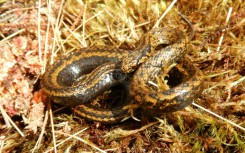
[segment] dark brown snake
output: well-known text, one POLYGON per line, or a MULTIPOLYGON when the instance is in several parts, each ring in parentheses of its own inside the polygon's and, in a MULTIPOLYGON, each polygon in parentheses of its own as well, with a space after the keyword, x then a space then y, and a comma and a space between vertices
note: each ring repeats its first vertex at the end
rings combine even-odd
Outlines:
MULTIPOLYGON (((76 115, 95 121, 106 123, 118 122, 128 115, 128 110, 131 105, 131 100, 135 101, 133 104, 150 111, 158 110, 162 112, 167 112, 176 111, 181 109, 188 105, 199 96, 202 91, 202 84, 203 76, 201 71, 190 62, 186 60, 181 60, 184 56, 187 52, 189 47, 189 38, 183 34, 180 30, 167 28, 161 28, 155 29, 149 32, 142 37, 139 47, 132 51, 119 49, 108 47, 91 47, 76 51, 55 61, 53 65, 49 66, 42 77, 41 84, 44 91, 54 102, 71 106, 77 105, 73 110, 76 115), (180 59, 188 77, 181 82, 178 86, 172 87, 166 91, 157 91, 149 85, 148 81, 155 81, 156 76, 161 75, 163 67, 179 61, 180 59), (117 107, 110 109, 102 109, 91 106, 89 102, 93 100, 100 95, 115 85, 122 85, 125 89, 130 94, 123 104, 117 107), (160 45, 167 45, 167 47, 163 47, 160 45)), ((192 27, 188 20, 181 15, 182 18, 192 27)))

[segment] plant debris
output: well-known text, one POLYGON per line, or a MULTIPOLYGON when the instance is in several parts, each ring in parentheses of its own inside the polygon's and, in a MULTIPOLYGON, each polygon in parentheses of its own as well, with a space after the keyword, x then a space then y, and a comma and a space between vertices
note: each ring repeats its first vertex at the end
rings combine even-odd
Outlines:
POLYGON ((245 64, 245 1, 187 1, 183 0, 175 1, 122 0, 118 1, 103 0, 78 1, 74 0, 60 1, 55 0, 47 1, 0 1, 0 108, 1 112, 0 119, 0 152, 25 152, 29 151, 36 152, 174 152, 245 152, 245 64), (111 125, 104 125, 87 121, 72 115, 72 109, 55 104, 51 104, 40 88, 39 80, 48 62, 52 63, 57 56, 61 56, 81 48, 96 45, 112 46, 129 49, 137 47, 137 42, 144 33, 155 27, 167 27, 178 28, 189 34, 188 26, 180 18, 177 11, 185 15, 195 28, 195 35, 192 41, 192 50, 188 55, 192 60, 203 72, 205 76, 205 89, 201 96, 195 101, 195 105, 189 106, 180 111, 166 114, 154 118, 142 119, 141 122, 131 119, 124 122, 111 125), (202 109, 198 105, 236 124, 236 126, 216 117, 202 109), (168 12, 164 13, 168 8, 168 12))

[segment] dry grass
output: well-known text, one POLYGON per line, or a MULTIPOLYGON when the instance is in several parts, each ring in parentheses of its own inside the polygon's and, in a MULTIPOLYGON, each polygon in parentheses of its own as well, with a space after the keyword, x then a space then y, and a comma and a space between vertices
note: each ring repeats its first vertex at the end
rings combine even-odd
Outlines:
POLYGON ((245 18, 245 2, 217 0, 205 1, 200 0, 189 2, 182 0, 177 1, 166 15, 164 12, 173 1, 142 1, 134 0, 108 1, 92 0, 85 3, 79 0, 56 1, 52 0, 47 4, 45 0, 37 5, 37 1, 3 1, 0 4, 0 91, 1 114, 0 119, 0 152, 12 152, 16 150, 20 152, 62 152, 66 151, 73 152, 177 152, 245 152, 245 139, 244 135, 245 119, 245 47, 245 18), (44 94, 40 90, 38 78, 44 72, 47 59, 53 61, 56 56, 61 56, 80 48, 95 45, 107 45, 131 49, 137 46, 137 42, 145 32, 156 26, 161 27, 167 26, 181 29, 188 32, 188 26, 181 20, 176 11, 181 12, 190 20, 196 31, 192 44, 194 51, 189 54, 194 63, 205 73, 205 90, 195 103, 239 125, 235 126, 195 106, 190 106, 180 111, 163 115, 156 119, 148 119, 148 122, 139 122, 132 120, 112 125, 104 125, 88 122, 86 120, 74 117, 68 108, 61 108, 54 104, 50 105, 44 94), (223 27, 227 27, 221 42, 219 33, 223 27), (227 17, 232 7, 231 18, 227 17), (203 43, 207 43, 202 48, 203 43))

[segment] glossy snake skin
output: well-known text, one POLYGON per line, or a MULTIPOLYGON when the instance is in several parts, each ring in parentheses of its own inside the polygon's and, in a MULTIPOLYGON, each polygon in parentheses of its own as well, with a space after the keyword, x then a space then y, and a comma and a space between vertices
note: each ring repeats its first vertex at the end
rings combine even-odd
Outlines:
MULTIPOLYGON (((189 47, 189 38, 183 34, 180 30, 167 28, 161 28, 150 31, 141 38, 139 47, 132 51, 103 46, 86 48, 74 52, 66 56, 56 60, 54 64, 48 67, 46 71, 42 77, 41 84, 44 91, 54 102, 64 105, 74 106, 74 113, 80 116, 93 121, 98 121, 104 123, 111 123, 121 121, 128 113, 129 106, 133 104, 150 111, 158 110, 162 112, 169 112, 179 110, 190 104, 193 100, 199 96, 202 90, 202 72, 189 61, 182 59, 187 52, 189 47), (187 79, 183 80, 178 86, 173 87, 166 91, 157 91, 148 84, 148 81, 155 81, 156 76, 161 75, 163 67, 179 61, 181 59, 181 64, 188 75, 187 79), (120 85, 124 87, 127 96, 123 104, 111 109, 102 109, 91 106, 89 102, 93 100, 115 85, 120 85)), ((188 20, 181 16, 187 23, 191 26, 188 20)))

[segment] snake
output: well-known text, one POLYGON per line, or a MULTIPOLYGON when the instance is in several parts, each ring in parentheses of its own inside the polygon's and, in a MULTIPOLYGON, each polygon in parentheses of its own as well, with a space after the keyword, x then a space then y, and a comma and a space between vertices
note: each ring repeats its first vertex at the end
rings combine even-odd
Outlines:
MULTIPOLYGON (((182 83, 178 86, 166 91, 160 92, 151 91, 146 82, 153 79, 160 71, 164 65, 163 63, 172 63, 182 59, 182 55, 186 54, 189 42, 189 38, 183 34, 180 30, 168 28, 157 28, 143 35, 137 48, 133 50, 126 50, 105 46, 95 46, 81 49, 59 58, 51 65, 48 66, 41 80, 41 86, 45 93, 56 103, 64 105, 72 106, 75 114, 90 120, 105 123, 114 123, 122 120, 128 113, 128 105, 130 105, 132 99, 137 102, 137 105, 146 109, 168 111, 174 111, 179 110, 190 104, 192 100, 199 96, 201 91, 202 72, 190 62, 183 62, 190 77, 186 82, 182 83), (109 109, 102 109, 91 106, 90 102, 103 93, 115 85, 122 85, 126 92, 125 102, 117 107, 109 109), (162 45, 167 45, 167 47, 162 47, 162 45)), ((182 16, 181 17, 190 25, 187 19, 182 16)))
MULTIPOLYGON (((192 26, 190 26, 192 29, 192 34, 188 37, 181 31, 175 28, 172 32, 178 36, 175 43, 159 50, 155 52, 153 56, 149 57, 136 71, 131 79, 129 91, 131 96, 136 102, 139 106, 151 113, 157 113, 161 112, 165 113, 172 112, 180 110, 189 105, 200 95, 203 90, 203 74, 201 70, 193 64, 189 58, 185 55, 190 49, 190 41, 194 35, 194 31, 192 26), (180 62, 183 67, 184 71, 188 74, 186 78, 181 83, 176 86, 171 87, 167 90, 162 90, 158 91, 153 85, 148 82, 150 81, 157 82, 157 77, 163 75, 163 68, 177 62, 180 62)), ((130 71, 126 69, 125 71, 130 71)))
POLYGON ((42 89, 54 102, 59 104, 73 106, 73 105, 84 104, 94 99, 103 92, 107 90, 113 86, 118 84, 127 78, 127 74, 122 72, 120 68, 122 63, 122 60, 129 57, 131 52, 139 52, 143 54, 150 51, 149 37, 146 36, 141 39, 139 47, 132 51, 103 46, 96 46, 80 49, 82 50, 76 50, 69 54, 58 57, 52 65, 48 65, 45 72, 42 77, 41 82, 42 89))

